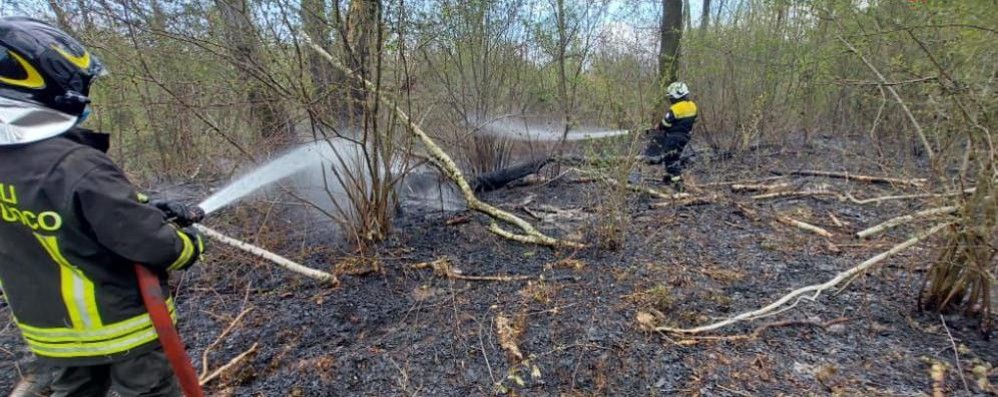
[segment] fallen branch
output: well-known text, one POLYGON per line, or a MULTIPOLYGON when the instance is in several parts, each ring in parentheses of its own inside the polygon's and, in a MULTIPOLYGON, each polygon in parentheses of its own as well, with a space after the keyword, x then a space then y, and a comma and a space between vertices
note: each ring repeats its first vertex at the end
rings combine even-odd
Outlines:
POLYGON ((246 351, 235 357, 231 361, 214 371, 209 375, 200 379, 199 382, 202 387, 220 376, 230 369, 234 367, 257 351, 258 346, 258 342, 256 342, 246 351))
POLYGON ((796 227, 803 230, 822 236, 823 237, 830 238, 834 235, 832 233, 820 227, 797 220, 784 216, 777 216, 776 219, 781 223, 796 227))
MULTIPOLYGON (((556 247, 584 248, 582 243, 556 239, 540 232, 528 222, 517 216, 486 203, 477 198, 473 188, 468 182, 463 173, 450 156, 414 121, 395 102, 385 95, 372 83, 335 59, 321 47, 310 40, 307 35, 303 34, 307 42, 316 52, 333 66, 341 71, 347 76, 363 83, 370 92, 375 93, 377 98, 390 109, 407 128, 423 145, 429 152, 429 161, 458 186, 469 208, 487 215, 496 220, 514 225, 521 230, 524 234, 514 234, 510 232, 499 235, 521 242, 556 247)), ((503 230, 497 227, 490 227, 489 231, 503 230)))
POLYGON ((715 202, 719 199, 718 195, 695 196, 689 195, 684 193, 684 197, 675 198, 668 201, 659 202, 650 204, 652 208, 665 208, 686 206, 690 206, 710 204, 715 202))
POLYGON ((779 183, 771 184, 735 184, 731 185, 731 190, 734 192, 749 192, 770 191, 789 188, 791 184, 784 182, 779 183))
MULTIPOLYGON (((732 341, 753 340, 757 339, 765 332, 771 329, 775 328, 799 326, 808 326, 820 328, 826 331, 829 327, 851 321, 846 317, 840 317, 835 319, 823 322, 808 320, 786 320, 764 324, 758 327, 752 332, 748 334, 711 336, 692 336, 689 340, 694 342, 697 341, 732 341)), ((687 340, 680 340, 679 344, 693 344, 691 343, 683 343, 687 340)))
POLYGON ((939 315, 940 319, 949 339, 954 355, 954 361, 957 369, 957 373, 960 377, 963 384, 964 388, 968 395, 972 394, 971 393, 970 388, 965 376, 964 377, 962 366, 960 362, 960 351, 957 346, 955 341, 942 314, 939 315))
POLYGON ((812 285, 797 289, 787 294, 770 304, 756 310, 748 311, 727 319, 707 325, 693 328, 657 327, 656 330, 663 332, 693 334, 713 330, 744 321, 748 321, 775 314, 791 309, 804 299, 814 301, 823 292, 845 281, 853 278, 886 259, 909 248, 949 226, 951 223, 943 223, 935 226, 930 229, 875 256, 848 270, 841 272, 825 283, 812 285))
POLYGON ((918 219, 923 218, 954 213, 958 211, 960 207, 954 206, 943 207, 925 210, 914 213, 893 218, 879 224, 856 233, 856 237, 860 239, 864 239, 883 232, 900 225, 914 221, 918 219))
POLYGON ((886 201, 928 198, 942 198, 951 197, 974 193, 977 189, 971 188, 960 192, 934 193, 913 194, 903 195, 896 195, 877 197, 865 199, 858 199, 847 192, 844 196, 850 201, 856 204, 863 204, 878 203, 886 201))
POLYGON ((696 185, 701 188, 706 187, 725 186, 737 184, 759 184, 763 182, 784 179, 787 177, 783 175, 769 177, 758 179, 746 180, 730 181, 714 182, 696 185))
POLYGON ((307 267, 264 249, 236 239, 232 238, 201 224, 194 225, 199 232, 222 243, 226 244, 267 260, 290 271, 324 282, 329 282, 335 285, 339 283, 338 279, 331 273, 325 272, 307 267))
POLYGON ((825 190, 807 190, 803 191, 790 191, 766 193, 752 196, 752 199, 759 200, 788 197, 807 197, 828 196, 832 196, 840 200, 845 200, 845 197, 841 194, 833 191, 825 190))
POLYGON ((463 275, 460 270, 455 269, 448 258, 443 258, 428 262, 420 263, 408 266, 412 269, 432 269, 436 275, 450 279, 473 281, 491 281, 500 282, 521 281, 535 278, 531 276, 477 276, 463 275))
POLYGON ((851 174, 847 172, 836 172, 808 170, 790 172, 791 175, 802 176, 811 176, 835 178, 858 181, 870 183, 878 183, 898 185, 904 185, 916 187, 920 187, 927 183, 925 179, 918 178, 910 179, 905 179, 885 177, 870 176, 851 174))
POLYGON ((254 309, 251 307, 241 311, 236 317, 219 335, 202 353, 202 370, 198 378, 204 378, 208 375, 209 362, 208 355, 234 328, 241 320, 244 316, 254 309))

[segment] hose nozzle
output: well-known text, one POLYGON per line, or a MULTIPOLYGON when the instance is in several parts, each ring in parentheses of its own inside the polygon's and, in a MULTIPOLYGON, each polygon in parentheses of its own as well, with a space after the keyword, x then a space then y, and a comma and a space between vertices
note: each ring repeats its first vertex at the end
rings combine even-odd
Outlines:
POLYGON ((189 224, 199 223, 205 218, 206 214, 204 210, 198 206, 194 205, 187 208, 189 213, 186 219, 184 219, 185 223, 189 224))

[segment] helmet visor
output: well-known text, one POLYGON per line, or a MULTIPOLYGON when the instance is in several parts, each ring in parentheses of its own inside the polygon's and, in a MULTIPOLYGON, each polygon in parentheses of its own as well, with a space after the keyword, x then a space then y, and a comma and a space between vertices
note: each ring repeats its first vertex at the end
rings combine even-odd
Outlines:
POLYGON ((12 145, 29 143, 38 141, 59 135, 73 128, 77 123, 78 117, 47 108, 37 104, 0 97, 0 145, 12 145))

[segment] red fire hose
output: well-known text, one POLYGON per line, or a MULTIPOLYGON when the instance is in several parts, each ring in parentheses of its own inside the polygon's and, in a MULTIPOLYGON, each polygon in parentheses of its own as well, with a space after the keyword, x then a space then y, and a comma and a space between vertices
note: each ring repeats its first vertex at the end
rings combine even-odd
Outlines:
POLYGON ((204 397, 199 380, 187 355, 182 342, 171 317, 166 302, 165 294, 161 288, 159 277, 143 266, 136 264, 134 268, 137 276, 143 301, 148 311, 157 334, 166 356, 179 382, 185 397, 204 397))

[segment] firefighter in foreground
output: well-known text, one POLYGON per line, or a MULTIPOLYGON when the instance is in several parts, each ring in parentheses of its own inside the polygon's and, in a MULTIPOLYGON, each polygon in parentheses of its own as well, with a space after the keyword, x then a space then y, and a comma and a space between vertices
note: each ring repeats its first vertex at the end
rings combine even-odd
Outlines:
MULTIPOLYGON (((186 269, 198 259, 204 247, 194 228, 178 228, 166 218, 189 210, 178 202, 161 202, 157 206, 146 204, 121 170, 105 155, 109 142, 108 136, 79 128, 90 112, 89 85, 104 72, 101 62, 69 35, 40 21, 24 18, 1 18, 0 23, 0 257, 0 285, 28 347, 42 363, 54 366, 53 396, 105 396, 110 389, 122 396, 177 396, 180 392, 139 293, 133 263, 141 263, 160 275, 161 285, 166 291, 167 271, 186 269)), ((173 316, 173 302, 167 302, 173 316)))
POLYGON ((664 183, 671 186, 677 190, 682 190, 682 174, 681 153, 690 140, 691 132, 697 116, 697 106, 689 97, 691 92, 685 83, 676 81, 669 85, 666 90, 670 103, 669 109, 659 123, 656 130, 652 130, 652 139, 646 154, 647 156, 663 162, 665 168, 664 183))

